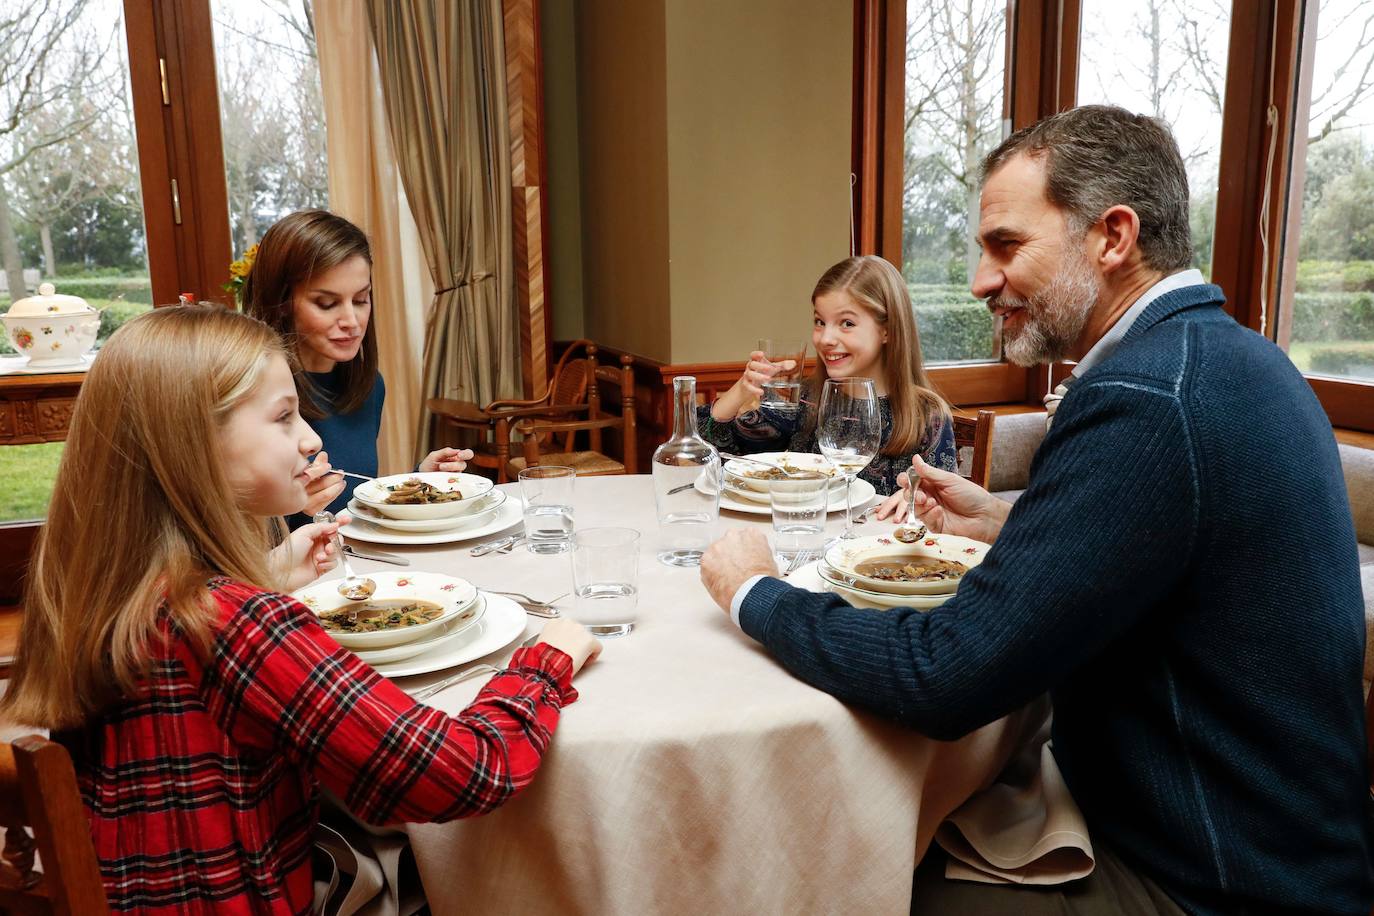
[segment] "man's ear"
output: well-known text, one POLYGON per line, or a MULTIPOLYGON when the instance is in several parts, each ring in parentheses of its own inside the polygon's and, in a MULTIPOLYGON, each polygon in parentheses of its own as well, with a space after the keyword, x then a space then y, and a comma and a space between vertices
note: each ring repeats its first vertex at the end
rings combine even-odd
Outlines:
POLYGON ((1138 248, 1139 224, 1138 214, 1130 206, 1116 205, 1106 210, 1096 227, 1101 231, 1101 238, 1092 255, 1106 275, 1119 269, 1129 261, 1138 248))

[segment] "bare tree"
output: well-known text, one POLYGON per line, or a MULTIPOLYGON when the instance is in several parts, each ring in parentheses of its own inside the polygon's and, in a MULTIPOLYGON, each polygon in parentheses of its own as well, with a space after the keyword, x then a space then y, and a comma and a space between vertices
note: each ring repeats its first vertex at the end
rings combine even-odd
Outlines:
POLYGON ((30 0, 26 3, 6 4, 9 11, 0 18, 0 254, 12 297, 24 294, 23 265, 12 221, 7 174, 41 151, 76 136, 92 123, 96 113, 81 111, 71 119, 55 119, 38 125, 34 117, 53 103, 80 91, 99 74, 108 44, 77 27, 83 11, 81 0, 30 0))
POLYGON ((1336 33, 1354 37, 1347 53, 1334 69, 1334 80, 1313 93, 1310 110, 1308 145, 1314 144, 1336 132, 1369 125, 1342 123, 1362 102, 1374 97, 1374 7, 1367 3, 1354 3, 1344 15, 1339 15, 1330 22, 1323 22, 1319 41, 1336 33))
MULTIPOLYGON (((907 101, 905 131, 908 158, 922 157, 959 190, 968 227, 976 226, 978 209, 978 168, 982 158, 1000 138, 1002 94, 1002 66, 1005 48, 1005 4, 994 0, 952 0, 946 3, 913 2, 909 6, 907 41, 907 101)), ((971 231, 965 233, 965 258, 970 278, 975 270, 979 252, 971 231)), ((921 169, 907 167, 903 199, 909 200, 920 190, 914 186, 921 169)))

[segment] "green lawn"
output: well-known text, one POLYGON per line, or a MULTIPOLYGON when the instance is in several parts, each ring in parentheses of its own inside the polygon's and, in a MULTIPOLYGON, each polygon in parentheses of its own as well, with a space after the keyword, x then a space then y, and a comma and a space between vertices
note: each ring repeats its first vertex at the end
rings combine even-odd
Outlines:
POLYGON ((1367 351, 1370 355, 1370 362, 1374 362, 1374 341, 1343 341, 1329 342, 1291 342, 1288 351, 1291 360, 1302 372, 1310 372, 1313 352, 1334 349, 1353 351, 1367 351))
POLYGON ((0 522, 37 519, 45 517, 64 444, 59 442, 28 445, 6 446, 0 449, 0 522))

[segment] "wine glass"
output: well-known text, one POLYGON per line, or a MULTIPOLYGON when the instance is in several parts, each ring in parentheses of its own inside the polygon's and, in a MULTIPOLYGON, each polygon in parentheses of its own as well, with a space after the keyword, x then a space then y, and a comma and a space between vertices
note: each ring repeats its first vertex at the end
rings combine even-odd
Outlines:
POLYGON ((881 433, 879 406, 872 378, 828 379, 824 384, 817 424, 818 443, 821 453, 844 475, 846 487, 846 524, 841 539, 854 538, 851 494, 853 481, 860 471, 870 463, 878 451, 881 433))

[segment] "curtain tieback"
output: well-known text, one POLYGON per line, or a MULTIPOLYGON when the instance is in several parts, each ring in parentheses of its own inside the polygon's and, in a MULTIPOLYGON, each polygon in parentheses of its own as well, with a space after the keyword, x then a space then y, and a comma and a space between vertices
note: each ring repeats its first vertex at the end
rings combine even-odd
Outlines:
POLYGON ((474 273, 466 280, 449 287, 435 290, 435 296, 456 290, 474 283, 495 276, 491 272, 479 271, 474 273))

